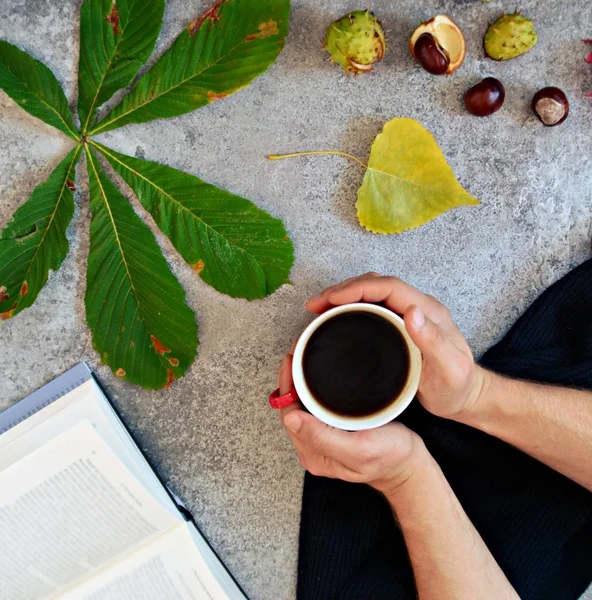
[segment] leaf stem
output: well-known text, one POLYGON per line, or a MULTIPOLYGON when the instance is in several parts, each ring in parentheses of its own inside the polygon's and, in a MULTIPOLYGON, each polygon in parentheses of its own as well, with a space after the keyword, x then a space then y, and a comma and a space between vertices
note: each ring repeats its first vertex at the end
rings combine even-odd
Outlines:
POLYGON ((336 155, 348 158, 358 163, 367 170, 368 166, 358 158, 354 156, 344 152, 338 151, 307 151, 305 152, 301 152, 285 154, 272 154, 267 156, 268 159, 273 160, 279 160, 296 157, 314 155, 336 155))

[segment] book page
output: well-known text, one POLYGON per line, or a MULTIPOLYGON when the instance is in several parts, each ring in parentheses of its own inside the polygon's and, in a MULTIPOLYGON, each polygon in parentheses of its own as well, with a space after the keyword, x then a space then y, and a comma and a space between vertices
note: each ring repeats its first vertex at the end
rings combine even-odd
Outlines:
POLYGON ((104 571, 62 596, 60 600, 232 600, 245 598, 235 585, 235 592, 225 593, 211 573, 192 540, 187 528, 183 527, 174 530, 119 563, 104 571))
POLYGON ((161 484, 122 424, 106 398, 92 378, 18 424, 0 436, 0 471, 34 451, 42 445, 69 429, 82 420, 88 420, 117 456, 151 494, 161 501, 161 504, 176 514, 177 510, 161 484))
POLYGON ((210 545, 202 533, 193 522, 188 522, 186 526, 195 546, 196 547, 209 570, 220 586, 225 592, 230 599, 236 599, 245 600, 245 595, 236 582, 221 560, 210 545))
POLYGON ((162 507, 129 472, 88 421, 83 421, 0 472, 0 583, 2 600, 27 600, 51 597, 78 581, 184 522, 181 516, 176 517, 162 507))

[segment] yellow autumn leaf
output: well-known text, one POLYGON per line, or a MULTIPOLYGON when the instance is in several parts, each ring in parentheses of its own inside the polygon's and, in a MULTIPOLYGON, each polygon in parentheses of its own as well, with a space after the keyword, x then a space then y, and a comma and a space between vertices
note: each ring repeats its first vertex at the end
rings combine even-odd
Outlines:
POLYGON ((395 118, 387 123, 372 145, 368 167, 358 194, 357 213, 360 225, 373 232, 383 234, 394 234, 421 226, 448 210, 465 205, 476 205, 480 202, 469 194, 459 183, 432 135, 417 121, 407 118, 395 118))

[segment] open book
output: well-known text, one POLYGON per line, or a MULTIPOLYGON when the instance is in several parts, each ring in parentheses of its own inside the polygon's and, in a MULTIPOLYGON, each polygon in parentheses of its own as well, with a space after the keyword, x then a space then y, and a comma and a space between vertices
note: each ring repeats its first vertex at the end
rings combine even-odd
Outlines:
POLYGON ((134 442, 85 365, 81 364, 29 397, 0 414, 0 599, 5 600, 32 600, 41 598, 73 600, 245 600, 245 596, 203 536, 159 480, 134 442))

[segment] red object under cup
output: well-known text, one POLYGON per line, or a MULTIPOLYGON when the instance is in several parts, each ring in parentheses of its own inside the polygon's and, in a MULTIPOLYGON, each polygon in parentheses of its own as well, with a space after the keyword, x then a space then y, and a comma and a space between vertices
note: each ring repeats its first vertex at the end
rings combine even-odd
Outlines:
POLYGON ((277 409, 281 409, 291 405, 300 401, 295 388, 293 386, 288 393, 281 395, 279 388, 273 391, 269 397, 269 404, 272 408, 277 409))

